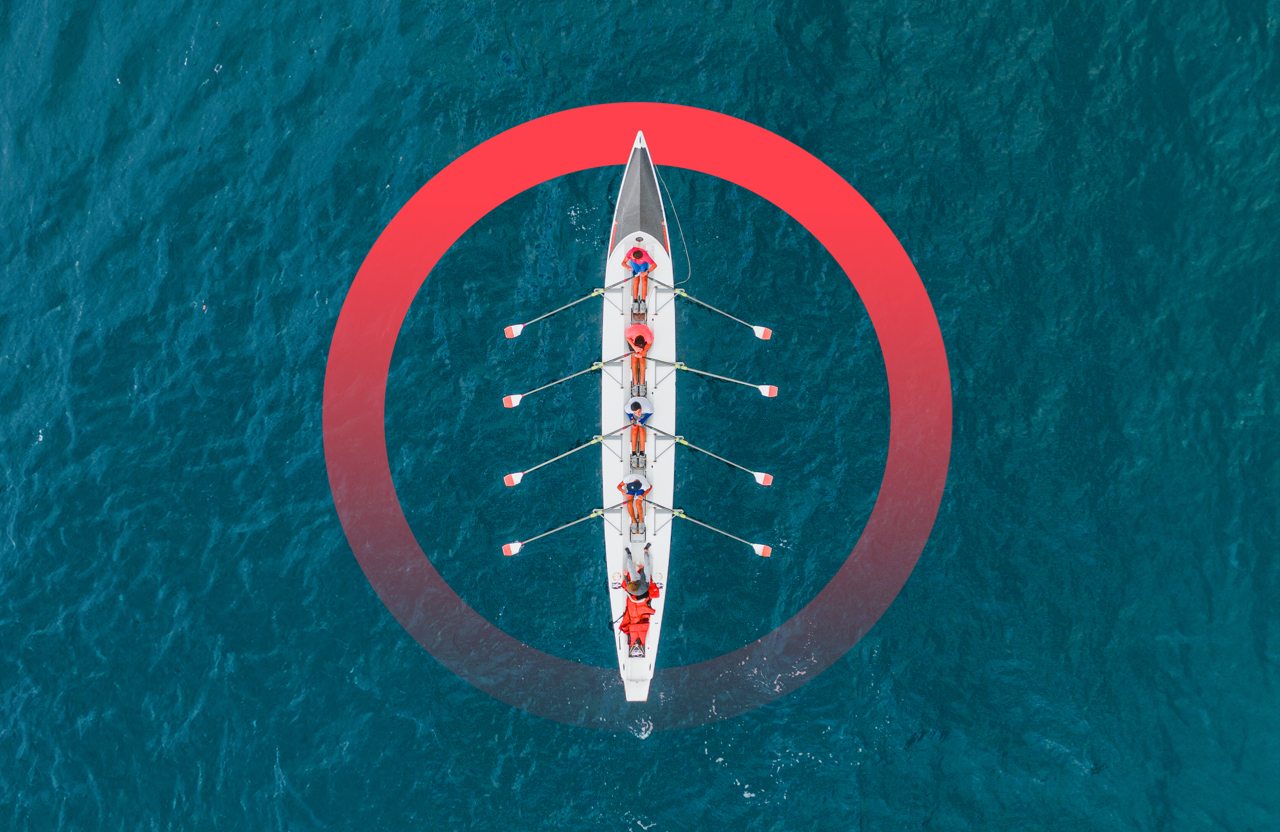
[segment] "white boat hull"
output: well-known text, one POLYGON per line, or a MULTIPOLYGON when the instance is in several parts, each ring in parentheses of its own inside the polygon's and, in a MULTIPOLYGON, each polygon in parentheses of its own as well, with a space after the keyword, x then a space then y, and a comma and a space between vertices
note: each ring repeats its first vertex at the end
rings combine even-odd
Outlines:
MULTIPOLYGON (((625 508, 611 510, 605 515, 604 531, 609 594, 620 671, 627 701, 646 701, 657 658, 670 583, 672 517, 646 505, 644 539, 631 540, 630 517, 625 508), (655 611, 650 619, 643 657, 630 657, 627 635, 618 630, 617 622, 625 610, 627 594, 622 587, 626 547, 630 547, 636 562, 642 562, 644 543, 650 544, 651 579, 660 589, 659 597, 649 602, 655 611)), ((651 280, 648 287, 646 324, 654 334, 646 369, 648 396, 655 409, 647 424, 670 434, 676 434, 676 370, 653 361, 676 362, 675 295, 651 280)), ((620 226, 625 223, 638 224, 636 212, 625 210, 620 196, 604 277, 605 287, 626 279, 631 272, 622 262, 626 253, 636 245, 646 250, 656 265, 651 275, 667 284, 674 284, 664 216, 660 231, 654 230, 662 209, 660 199, 654 214, 651 191, 646 195, 649 231, 620 226)), ((624 332, 632 323, 632 284, 628 282, 605 293, 601 353, 601 360, 606 361, 628 351, 624 332)), ((643 472, 653 487, 649 499, 673 507, 675 441, 646 428, 647 469, 643 472)), ((625 407, 632 394, 630 360, 604 366, 601 377, 601 434, 626 424, 625 407)), ((614 505, 624 499, 617 486, 630 471, 631 431, 623 431, 602 442, 602 482, 604 506, 614 505)), ((624 182, 624 194, 632 167, 638 164, 650 168, 646 147, 642 159, 635 151, 644 147, 643 136, 638 136, 624 182)))

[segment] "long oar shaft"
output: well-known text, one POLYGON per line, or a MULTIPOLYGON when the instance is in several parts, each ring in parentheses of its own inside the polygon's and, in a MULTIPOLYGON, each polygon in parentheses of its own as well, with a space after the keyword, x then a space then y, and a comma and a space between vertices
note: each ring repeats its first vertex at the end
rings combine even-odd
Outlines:
POLYGON ((651 277, 650 279, 659 285, 672 290, 674 294, 719 314, 753 330, 756 336, 764 340, 770 339, 773 331, 769 328, 753 325, 707 303, 693 297, 684 290, 668 284, 651 277))
POLYGON ((604 434, 594 437, 586 443, 523 471, 506 475, 503 480, 507 486, 513 486, 519 484, 524 476, 543 467, 601 442, 604 438, 618 433, 628 429, 631 425, 627 425, 604 434))
POLYGON ((629 278, 623 280, 605 287, 594 289, 590 294, 524 323, 507 327, 505 331, 507 338, 514 338, 519 336, 525 327, 545 319, 585 301, 602 295, 607 291, 628 282, 629 278))
POLYGON ((569 380, 586 373, 601 369, 604 365, 614 363, 627 357, 631 353, 626 353, 616 358, 601 362, 595 362, 588 368, 536 388, 525 393, 504 397, 504 406, 509 408, 517 406, 523 398, 569 380))
POLYGON ((771 547, 760 544, 753 543, 705 523, 690 517, 679 509, 674 509, 649 501, 653 507, 670 512, 675 517, 684 519, 749 546, 763 557, 769 557, 771 553, 771 547))
POLYGON ((657 363, 672 367, 678 370, 683 370, 697 374, 757 389, 763 395, 767 397, 773 397, 777 395, 777 387, 770 385, 760 385, 707 372, 690 368, 682 362, 668 362, 660 359, 649 358, 657 363))
POLYGON ((681 436, 674 435, 652 426, 645 426, 657 433, 667 437, 691 449, 705 454, 730 466, 751 474, 761 485, 771 485, 773 477, 769 475, 754 471, 689 442, 681 436))
POLYGON ((587 443, 525 470, 523 473, 527 474, 568 456, 590 447, 601 442, 604 438, 615 434, 625 430, 631 426, 627 425, 616 429, 607 433, 594 437, 587 443))
POLYGON ((607 508, 596 509, 586 516, 562 525, 524 541, 503 545, 504 555, 511 556, 516 554, 527 544, 591 519, 602 516, 607 512, 625 505, 625 501, 607 508))

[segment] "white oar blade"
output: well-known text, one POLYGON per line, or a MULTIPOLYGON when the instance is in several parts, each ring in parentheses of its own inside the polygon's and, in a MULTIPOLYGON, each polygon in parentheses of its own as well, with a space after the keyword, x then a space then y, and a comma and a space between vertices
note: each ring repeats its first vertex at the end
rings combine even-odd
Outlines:
POLYGON ((504 544, 503 549, 503 554, 506 556, 512 556, 517 554, 521 549, 523 544, 520 542, 513 542, 515 543, 504 544))
POLYGON ((772 330, 762 326, 751 326, 756 337, 762 340, 769 340, 772 335, 772 330))
POLYGON ((769 474, 761 472, 752 472, 757 483, 763 486, 770 486, 773 481, 773 476, 769 474))
POLYGON ((504 477, 504 482, 507 487, 518 485, 521 481, 524 475, 524 472, 517 472, 515 473, 509 474, 504 477))
POLYGON ((505 332, 506 338, 510 339, 518 337, 523 330, 524 326, 523 324, 516 324, 505 328, 505 332))
POLYGON ((503 397, 504 408, 513 408, 519 405, 523 397, 522 393, 503 397))
POLYGON ((771 547, 763 544, 751 544, 756 554, 766 558, 771 556, 771 547))
POLYGON ((764 397, 776 397, 778 390, 777 386, 767 385, 758 385, 757 388, 764 397))

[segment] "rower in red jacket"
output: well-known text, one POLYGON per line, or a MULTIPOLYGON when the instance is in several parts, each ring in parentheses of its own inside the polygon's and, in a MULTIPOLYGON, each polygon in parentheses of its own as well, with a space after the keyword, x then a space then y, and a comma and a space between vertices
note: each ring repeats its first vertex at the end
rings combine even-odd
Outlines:
POLYGON ((643 324, 634 324, 626 330, 625 335, 626 340, 631 349, 631 367, 633 378, 633 387, 645 384, 646 363, 647 353, 653 342, 653 334, 650 328, 643 324))

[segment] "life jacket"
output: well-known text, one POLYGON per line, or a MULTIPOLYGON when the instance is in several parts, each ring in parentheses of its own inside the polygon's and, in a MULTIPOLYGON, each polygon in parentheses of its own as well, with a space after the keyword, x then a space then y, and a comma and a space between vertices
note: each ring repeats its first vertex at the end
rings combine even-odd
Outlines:
POLYGON ((645 340, 645 349, 653 345, 653 334, 651 329, 644 324, 637 323, 629 327, 625 332, 626 341, 633 350, 637 350, 635 340, 637 336, 642 335, 645 340))
POLYGON ((624 612, 618 629, 628 635, 631 642, 645 643, 650 622, 650 617, 657 611, 651 606, 650 601, 660 596, 660 589, 650 580, 648 597, 640 600, 633 599, 629 594, 626 599, 624 612))

